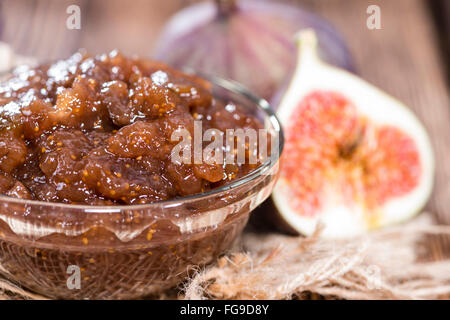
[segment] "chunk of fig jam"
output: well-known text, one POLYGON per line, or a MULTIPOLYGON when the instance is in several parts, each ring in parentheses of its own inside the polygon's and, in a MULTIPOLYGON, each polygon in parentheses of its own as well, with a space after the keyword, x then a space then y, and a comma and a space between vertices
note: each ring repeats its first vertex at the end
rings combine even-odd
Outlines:
POLYGON ((193 136, 195 120, 202 120, 202 132, 213 127, 221 130, 241 128, 259 129, 263 126, 240 107, 213 98, 209 82, 195 76, 185 74, 161 63, 137 58, 128 58, 113 50, 113 52, 92 57, 78 52, 68 59, 34 68, 22 67, 15 70, 9 78, 0 83, 0 194, 12 197, 53 202, 105 205, 148 203, 176 198, 206 191, 224 184, 253 170, 254 165, 185 161, 176 160, 172 152, 179 141, 171 141, 175 131, 184 129, 193 136))

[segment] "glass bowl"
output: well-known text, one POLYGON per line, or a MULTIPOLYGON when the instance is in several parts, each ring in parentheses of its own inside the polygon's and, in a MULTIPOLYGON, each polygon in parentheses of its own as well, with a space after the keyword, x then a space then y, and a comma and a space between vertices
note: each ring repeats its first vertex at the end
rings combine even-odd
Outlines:
POLYGON ((247 223, 250 212, 270 195, 278 175, 278 162, 283 144, 283 138, 279 122, 265 100, 257 98, 235 83, 227 80, 208 77, 212 84, 213 95, 217 98, 239 103, 261 120, 267 130, 278 139, 278 148, 267 161, 247 175, 226 185, 208 192, 187 197, 143 205, 111 206, 92 206, 61 204, 19 199, 0 196, 0 273, 4 276, 18 284, 50 298, 69 299, 124 299, 139 298, 158 293, 183 281, 192 269, 211 262, 230 248, 247 223))

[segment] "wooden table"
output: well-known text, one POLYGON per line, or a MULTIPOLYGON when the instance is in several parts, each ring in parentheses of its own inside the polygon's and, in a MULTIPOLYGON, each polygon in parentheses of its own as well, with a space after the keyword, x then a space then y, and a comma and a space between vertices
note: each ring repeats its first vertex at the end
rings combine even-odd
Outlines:
MULTIPOLYGON (((344 36, 354 57, 357 70, 362 77, 409 105, 424 123, 432 139, 436 158, 436 180, 434 192, 426 208, 442 223, 450 223, 450 104, 446 70, 448 61, 449 26, 447 21, 450 14, 448 1, 402 0, 290 0, 311 9, 334 23, 344 36), (369 30, 366 26, 368 4, 378 4, 381 9, 382 30, 369 30), (435 19, 440 17, 441 21, 437 24, 435 19)), ((81 46, 92 52, 100 52, 117 48, 128 54, 135 53, 150 57, 157 36, 168 16, 190 1, 176 0, 171 1, 145 0, 132 1, 110 0, 6 0, 1 1, 2 40, 12 44, 19 52, 36 56, 44 61, 67 56, 81 46), (66 9, 69 4, 78 4, 82 11, 81 30, 69 30, 65 27, 66 9)), ((450 246, 448 239, 431 243, 435 257, 441 254, 450 246)))

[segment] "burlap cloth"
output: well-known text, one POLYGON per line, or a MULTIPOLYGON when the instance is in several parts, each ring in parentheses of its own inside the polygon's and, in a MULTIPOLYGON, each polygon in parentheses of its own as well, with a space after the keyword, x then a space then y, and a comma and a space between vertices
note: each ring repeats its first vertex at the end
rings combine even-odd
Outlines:
MULTIPOLYGON (((183 284, 155 298, 164 299, 298 299, 323 298, 352 299, 450 299, 450 226, 432 225, 428 214, 423 214, 410 223, 373 232, 357 238, 337 240, 324 240, 319 238, 320 229, 311 237, 295 237, 274 233, 257 233, 246 231, 233 249, 210 266, 197 270, 194 276, 183 284), (437 250, 429 247, 430 237, 441 238, 440 254, 430 254, 437 250)), ((45 297, 35 294, 4 279, 0 279, 0 299, 45 299, 45 297)))

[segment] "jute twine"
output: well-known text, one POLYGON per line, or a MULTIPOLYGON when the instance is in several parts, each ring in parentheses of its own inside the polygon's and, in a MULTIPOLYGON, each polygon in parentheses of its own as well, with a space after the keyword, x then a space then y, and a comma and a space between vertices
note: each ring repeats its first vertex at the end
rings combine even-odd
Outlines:
POLYGON ((202 271, 195 275, 185 288, 185 299, 285 299, 310 297, 310 293, 326 297, 346 299, 427 299, 450 298, 450 257, 442 256, 440 260, 418 258, 427 255, 426 248, 419 242, 428 236, 450 236, 450 226, 431 225, 427 217, 423 216, 409 224, 381 230, 357 238, 341 240, 324 240, 319 238, 320 230, 310 238, 292 237, 275 234, 267 235, 245 234, 242 240, 243 250, 220 258, 217 264, 202 271))
MULTIPOLYGON (((277 234, 257 234, 248 232, 243 235, 236 248, 213 264, 196 272, 182 287, 177 298, 192 299, 281 299, 321 297, 344 299, 429 299, 450 298, 450 255, 442 255, 440 259, 420 259, 428 253, 423 241, 424 237, 450 237, 450 226, 432 225, 425 214, 421 217, 408 224, 372 232, 366 235, 350 239, 334 240, 319 239, 320 229, 311 237, 295 237, 277 234)), ((43 296, 35 294, 4 279, 0 279, 0 299, 47 299, 43 296)), ((169 297, 166 293, 159 298, 169 297)))

